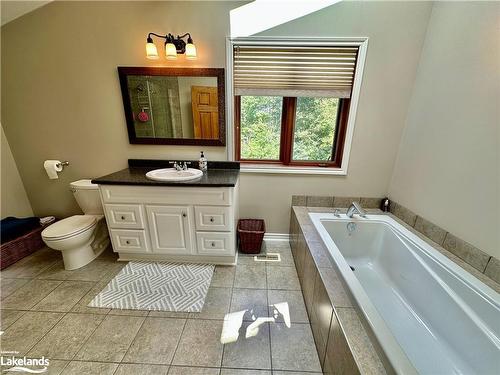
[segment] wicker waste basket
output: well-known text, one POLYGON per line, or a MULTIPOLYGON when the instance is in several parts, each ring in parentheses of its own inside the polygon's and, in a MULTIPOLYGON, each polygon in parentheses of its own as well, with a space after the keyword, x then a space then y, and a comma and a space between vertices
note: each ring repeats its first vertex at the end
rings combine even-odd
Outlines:
POLYGON ((241 252, 249 254, 256 254, 260 253, 262 245, 263 238, 265 233, 265 224, 264 220, 260 219, 240 219, 238 222, 238 227, 237 229, 239 237, 239 247, 241 252))
POLYGON ((1 244, 0 249, 0 270, 4 269, 45 246, 41 236, 41 233, 45 227, 41 226, 21 236, 8 242, 1 244))

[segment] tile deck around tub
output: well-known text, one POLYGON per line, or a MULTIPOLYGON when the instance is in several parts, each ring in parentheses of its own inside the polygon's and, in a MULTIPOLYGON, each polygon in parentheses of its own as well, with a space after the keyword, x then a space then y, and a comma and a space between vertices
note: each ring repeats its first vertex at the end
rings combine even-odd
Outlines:
POLYGON ((0 336, 2 351, 15 351, 30 358, 46 357, 50 359, 49 374, 126 375, 267 375, 320 374, 321 369, 294 263, 288 241, 267 241, 265 247, 267 252, 280 253, 281 263, 254 262, 252 256, 240 254, 237 266, 217 266, 215 270, 202 313, 185 313, 91 308, 86 306, 127 263, 116 261, 116 257, 109 250, 87 266, 75 271, 65 271, 59 253, 48 249, 43 249, 0 272, 1 295, 0 316, 0 330, 6 331, 0 336), (237 341, 221 345, 220 340, 226 313, 246 310, 237 341), (276 323, 265 322, 246 339, 246 329, 254 318, 276 316, 276 323), (291 328, 286 327, 284 318, 271 304, 289 302, 291 328))
MULTIPOLYGON (((322 315, 331 304, 335 310, 331 321, 324 365, 325 369, 337 367, 342 358, 352 357, 354 361, 348 361, 345 365, 356 364, 360 373, 384 373, 385 369, 374 345, 360 319, 355 307, 341 281, 336 269, 325 260, 326 248, 320 239, 319 233, 315 230, 309 216, 309 212, 334 212, 331 207, 314 207, 292 206, 290 241, 298 272, 307 309, 320 356, 324 350, 324 336, 321 332, 322 320, 322 315), (319 286, 324 286, 329 300, 329 304, 320 294, 324 295, 324 291, 315 291, 319 286), (313 279, 323 281, 313 283, 313 279), (343 350, 349 346, 349 351, 343 350)), ((389 215, 393 219, 441 253, 495 291, 500 293, 500 284, 496 283, 495 279, 500 280, 500 263, 493 257, 476 268, 451 252, 445 249, 446 239, 450 233, 445 236, 428 221, 419 220, 418 228, 413 227, 418 217, 413 220, 408 216, 400 218, 389 213, 383 213, 379 210, 367 208, 368 213, 389 215), (440 245, 425 235, 433 237, 440 245), (485 269, 484 274, 480 271, 485 269)), ((356 372, 345 367, 343 373, 356 372)))

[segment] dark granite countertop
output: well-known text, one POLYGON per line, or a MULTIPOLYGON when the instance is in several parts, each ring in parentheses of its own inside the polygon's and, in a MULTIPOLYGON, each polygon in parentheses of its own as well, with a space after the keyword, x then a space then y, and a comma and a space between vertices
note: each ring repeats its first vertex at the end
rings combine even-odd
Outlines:
MULTIPOLYGON (((240 169, 239 168, 239 163, 235 162, 208 162, 208 170, 201 178, 190 181, 173 182, 157 181, 150 180, 145 176, 147 172, 155 169, 171 167, 169 161, 161 160, 146 160, 130 159, 128 163, 130 167, 92 180, 92 183, 106 185, 132 185, 155 186, 177 186, 220 187, 234 187, 238 181, 240 169)), ((197 161, 187 161, 191 163, 190 168, 197 167, 197 161)), ((181 163, 185 160, 179 160, 181 163)))

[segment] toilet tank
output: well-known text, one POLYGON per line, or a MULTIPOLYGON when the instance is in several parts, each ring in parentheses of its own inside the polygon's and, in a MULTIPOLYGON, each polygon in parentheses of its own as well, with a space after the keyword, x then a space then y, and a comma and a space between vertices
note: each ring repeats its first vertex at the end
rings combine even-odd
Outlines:
POLYGON ((103 215, 103 209, 97 184, 92 184, 90 179, 83 179, 76 181, 70 183, 70 188, 78 204, 84 213, 90 215, 103 215))

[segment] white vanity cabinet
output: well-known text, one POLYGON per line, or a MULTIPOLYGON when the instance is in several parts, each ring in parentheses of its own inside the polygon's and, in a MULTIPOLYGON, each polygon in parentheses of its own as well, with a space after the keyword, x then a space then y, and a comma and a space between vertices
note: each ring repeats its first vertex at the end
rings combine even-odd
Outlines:
POLYGON ((152 206, 147 205, 146 209, 148 221, 148 226, 152 250, 154 253, 177 254, 182 254, 187 255, 196 253, 196 249, 193 245, 192 237, 193 229, 192 220, 193 222, 192 207, 188 206, 162 206, 158 205, 152 206))
POLYGON ((236 255, 236 224, 238 217, 237 207, 238 185, 231 187, 136 186, 132 185, 99 185, 101 197, 113 248, 119 254, 120 260, 157 260, 191 262, 208 262, 222 264, 234 264, 236 255))

